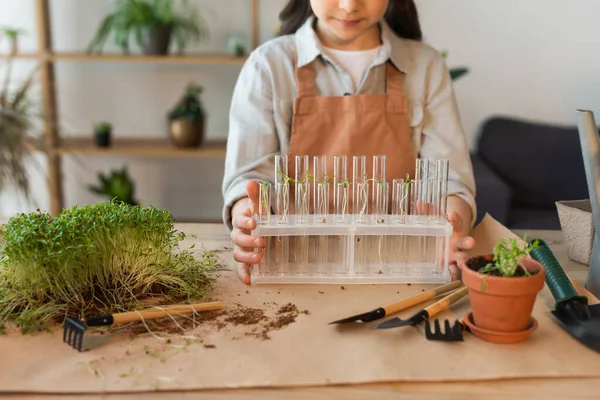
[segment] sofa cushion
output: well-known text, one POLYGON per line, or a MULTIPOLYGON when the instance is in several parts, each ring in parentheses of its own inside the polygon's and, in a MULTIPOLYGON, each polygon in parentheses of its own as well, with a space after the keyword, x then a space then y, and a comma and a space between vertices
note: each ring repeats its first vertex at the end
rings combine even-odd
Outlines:
POLYGON ((589 198, 579 137, 576 127, 561 127, 501 117, 495 117, 484 122, 478 142, 478 156, 499 176, 512 188, 512 200, 519 206, 553 206, 555 201, 589 198))

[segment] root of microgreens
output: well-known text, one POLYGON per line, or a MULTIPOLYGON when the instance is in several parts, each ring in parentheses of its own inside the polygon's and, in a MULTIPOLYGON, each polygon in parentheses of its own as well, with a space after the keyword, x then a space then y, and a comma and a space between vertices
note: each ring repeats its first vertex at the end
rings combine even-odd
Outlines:
POLYGON ((283 191, 282 195, 283 199, 283 211, 281 219, 281 223, 285 224, 286 222, 287 224, 287 216, 289 212, 289 188, 288 184, 283 186, 283 191))

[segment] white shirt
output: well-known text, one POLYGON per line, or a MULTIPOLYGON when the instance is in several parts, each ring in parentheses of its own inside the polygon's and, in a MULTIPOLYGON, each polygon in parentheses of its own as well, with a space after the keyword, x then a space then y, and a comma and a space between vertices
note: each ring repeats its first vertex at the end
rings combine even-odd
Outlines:
POLYGON ((333 61, 337 62, 345 71, 349 73, 354 84, 355 91, 358 89, 367 69, 375 60, 382 46, 379 46, 372 49, 351 51, 341 50, 325 47, 326 53, 331 57, 333 61))
POLYGON ((224 199, 223 222, 231 230, 231 206, 237 200, 247 196, 246 183, 250 180, 274 181, 274 155, 289 152, 294 100, 297 96, 295 81, 295 66, 301 67, 314 62, 317 96, 342 96, 347 93, 364 94, 384 94, 386 90, 386 63, 389 59, 405 76, 404 89, 408 102, 413 149, 421 157, 431 159, 441 158, 449 160, 448 195, 458 195, 471 206, 474 224, 477 215, 475 201, 475 183, 468 145, 463 129, 450 75, 444 59, 439 51, 422 42, 397 37, 382 20, 382 45, 376 57, 366 69, 362 83, 356 92, 352 74, 338 67, 322 46, 313 28, 313 16, 294 34, 271 39, 253 51, 241 70, 233 92, 230 108, 229 130, 222 190, 224 199))

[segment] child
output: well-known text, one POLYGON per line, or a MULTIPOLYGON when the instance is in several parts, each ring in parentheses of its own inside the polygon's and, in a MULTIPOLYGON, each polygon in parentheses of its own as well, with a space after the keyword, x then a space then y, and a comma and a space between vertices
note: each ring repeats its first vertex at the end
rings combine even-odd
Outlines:
POLYGON ((249 265, 261 263, 262 255, 253 249, 265 247, 263 240, 249 235, 255 224, 251 214, 258 211, 258 180, 272 180, 274 172, 273 156, 278 153, 288 154, 291 169, 295 155, 327 155, 330 160, 334 154, 366 155, 369 163, 374 155, 386 154, 388 181, 414 174, 416 157, 449 159, 450 163, 448 190, 448 219, 453 225, 451 272, 453 280, 459 279, 459 267, 466 259, 465 250, 472 249, 476 242, 468 235, 476 217, 474 176, 450 77, 443 58, 436 50, 422 43, 417 10, 413 0, 291 0, 280 15, 282 23, 280 36, 259 47, 250 55, 239 76, 232 99, 223 191, 225 204, 223 218, 235 245, 234 258, 239 264, 239 276, 246 284, 250 284, 249 265))

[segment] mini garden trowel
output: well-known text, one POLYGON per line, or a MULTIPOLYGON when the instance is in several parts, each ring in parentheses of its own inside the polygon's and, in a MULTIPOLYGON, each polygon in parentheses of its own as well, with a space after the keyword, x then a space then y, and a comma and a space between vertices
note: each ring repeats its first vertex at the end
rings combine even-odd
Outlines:
POLYGON ((362 322, 366 323, 380 319, 423 302, 431 299, 441 294, 443 294, 462 286, 462 281, 455 281, 425 292, 420 293, 417 295, 393 304, 384 307, 380 307, 368 312, 331 322, 328 324, 340 324, 356 322, 362 322))
POLYGON ((546 269, 546 282, 556 302, 555 310, 550 312, 554 321, 563 329, 579 342, 589 348, 600 353, 600 304, 588 305, 588 298, 578 294, 565 272, 546 243, 538 238, 539 246, 529 254, 532 258, 543 264, 546 269))
POLYGON ((429 320, 430 318, 444 310, 464 297, 468 294, 468 287, 461 287, 461 288, 453 292, 449 295, 426 307, 409 318, 407 319, 394 318, 381 323, 377 327, 377 329, 387 329, 411 325, 416 325, 421 322, 429 320))

